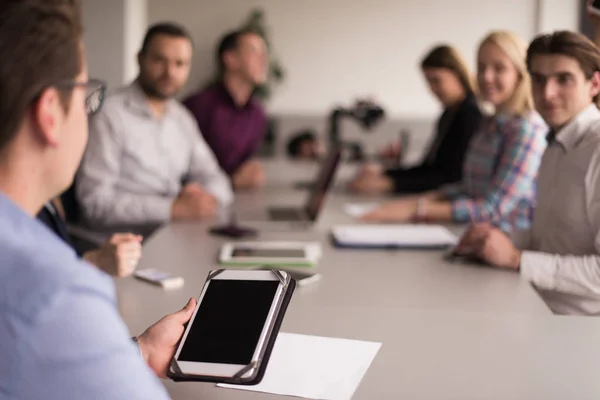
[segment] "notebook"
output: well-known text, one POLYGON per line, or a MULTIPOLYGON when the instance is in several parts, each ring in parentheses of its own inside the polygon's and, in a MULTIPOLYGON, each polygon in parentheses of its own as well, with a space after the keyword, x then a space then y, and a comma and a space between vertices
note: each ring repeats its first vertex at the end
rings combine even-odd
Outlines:
POLYGON ((332 231, 332 238, 335 245, 339 247, 358 248, 396 248, 419 249, 439 249, 457 245, 458 237, 442 226, 436 225, 406 224, 401 225, 344 225, 334 227, 332 231))

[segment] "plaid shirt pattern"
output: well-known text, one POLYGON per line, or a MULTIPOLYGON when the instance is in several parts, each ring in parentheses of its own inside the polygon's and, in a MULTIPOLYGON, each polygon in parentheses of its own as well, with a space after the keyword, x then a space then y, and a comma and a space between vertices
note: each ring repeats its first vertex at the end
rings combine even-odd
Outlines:
POLYGON ((547 143, 545 139, 548 129, 541 117, 536 113, 532 112, 524 116, 497 116, 486 122, 481 130, 473 137, 465 159, 462 182, 444 187, 443 191, 452 202, 453 219, 457 222, 489 222, 506 232, 510 232, 513 228, 526 229, 530 227, 535 206, 536 192, 536 179, 542 156, 547 143))

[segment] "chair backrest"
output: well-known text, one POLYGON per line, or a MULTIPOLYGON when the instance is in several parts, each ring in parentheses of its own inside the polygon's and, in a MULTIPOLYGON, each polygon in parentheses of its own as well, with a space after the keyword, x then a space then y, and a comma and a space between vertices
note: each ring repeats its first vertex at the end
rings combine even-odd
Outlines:
POLYGON ((75 180, 71 185, 60 197, 63 207, 65 214, 65 218, 68 223, 74 224, 80 221, 80 208, 76 197, 75 188, 75 180))

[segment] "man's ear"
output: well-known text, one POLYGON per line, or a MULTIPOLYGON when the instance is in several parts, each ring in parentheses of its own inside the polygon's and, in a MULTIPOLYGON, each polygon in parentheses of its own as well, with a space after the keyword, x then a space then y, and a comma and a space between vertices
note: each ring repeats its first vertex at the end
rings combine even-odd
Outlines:
POLYGON ((591 97, 596 97, 600 92, 600 73, 599 71, 595 71, 592 76, 590 80, 591 82, 591 89, 590 87, 591 93, 591 97))
POLYGON ((39 139, 46 144, 54 147, 58 144, 60 137, 60 130, 65 118, 65 113, 58 90, 54 88, 49 88, 44 90, 35 103, 32 111, 33 123, 36 129, 39 139))
POLYGON ((237 65, 237 58, 235 52, 231 51, 228 51, 223 54, 223 62, 226 69, 236 69, 237 65))

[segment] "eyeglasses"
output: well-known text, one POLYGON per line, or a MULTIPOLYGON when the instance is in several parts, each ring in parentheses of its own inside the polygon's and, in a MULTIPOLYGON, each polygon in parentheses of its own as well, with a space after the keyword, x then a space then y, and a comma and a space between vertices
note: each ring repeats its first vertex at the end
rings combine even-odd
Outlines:
POLYGON ((84 87, 86 90, 85 104, 86 112, 89 116, 96 114, 102 107, 106 93, 106 83, 98 79, 90 79, 86 82, 80 82, 74 81, 57 84, 56 87, 62 89, 72 89, 76 87, 84 87))

